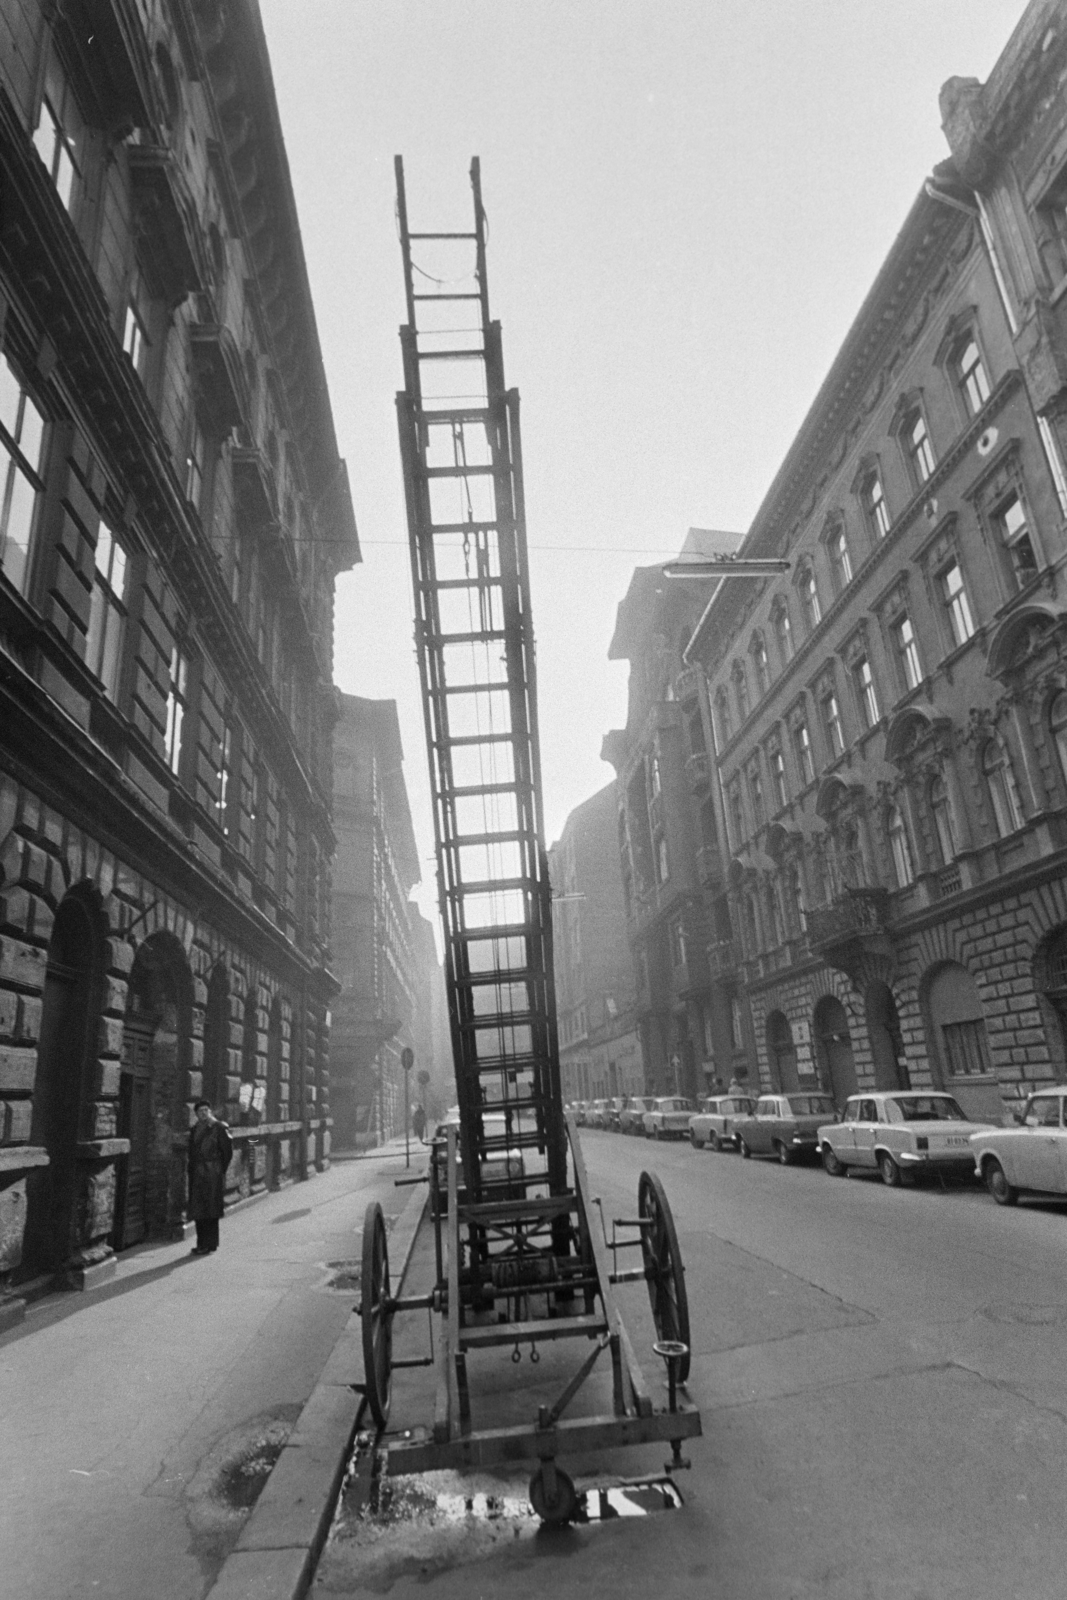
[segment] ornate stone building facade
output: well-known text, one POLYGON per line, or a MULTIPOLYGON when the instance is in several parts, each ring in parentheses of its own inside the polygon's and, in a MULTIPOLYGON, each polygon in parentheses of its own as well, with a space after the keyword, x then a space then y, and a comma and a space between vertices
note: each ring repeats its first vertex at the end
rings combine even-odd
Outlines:
POLYGON ((1063 463, 1067 370, 1058 311, 1067 282, 1062 199, 1067 178, 1067 32, 1062 5, 1031 4, 986 86, 953 80, 941 96, 953 155, 925 184, 748 533, 745 551, 790 559, 784 578, 730 583, 710 602, 686 654, 707 672, 727 821, 730 894, 761 1082, 786 1089, 819 1080, 840 1099, 859 1086, 948 1087, 971 1113, 996 1116, 1035 1083, 1067 1077, 1067 491, 1063 463))
POLYGON ((238 1145, 229 1180, 234 1195, 311 1170, 328 1155, 330 763, 334 574, 358 559, 356 528, 337 447, 263 32, 253 0, 20 3, 0 8, 0 1203, 0 1280, 17 1293, 20 1284, 88 1281, 111 1268, 114 1250, 182 1228, 189 1102, 201 1093, 228 1111, 238 1145))
POLYGON ((618 808, 614 783, 608 785, 570 812, 559 839, 549 850, 549 869, 553 892, 553 933, 561 1075, 564 1098, 569 1101, 644 1093, 644 1064, 636 1022, 633 961, 627 938, 618 842, 618 808))
MULTIPOLYGON (((619 609, 609 657, 630 661, 627 725, 606 735, 602 754, 616 769, 617 826, 626 924, 635 969, 636 1007, 648 1093, 699 1096, 748 1071, 721 848, 722 826, 706 685, 702 673, 684 660, 686 649, 714 583, 670 580, 658 566, 637 569, 619 609)), ((734 534, 712 535, 708 546, 726 550, 737 542, 734 534)), ((691 536, 682 554, 700 554, 702 545, 691 536)))
POLYGON ((338 841, 332 882, 336 973, 342 989, 332 1008, 332 1102, 337 1148, 353 1148, 358 1141, 387 1138, 404 1132, 405 1094, 411 1108, 426 1096, 417 1074, 430 1072, 434 1103, 452 1103, 451 1062, 437 1060, 434 1021, 437 987, 444 988, 431 927, 408 896, 422 877, 403 770, 403 753, 395 701, 339 695, 340 715, 334 738, 334 818, 338 841), (406 1086, 401 1054, 409 1047, 416 1061, 406 1086))

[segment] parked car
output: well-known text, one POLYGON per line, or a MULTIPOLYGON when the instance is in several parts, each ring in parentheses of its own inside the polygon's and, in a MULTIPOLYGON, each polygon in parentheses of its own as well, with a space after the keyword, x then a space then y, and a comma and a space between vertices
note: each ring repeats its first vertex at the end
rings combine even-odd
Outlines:
POLYGON ((626 1101, 626 1096, 616 1096, 607 1101, 605 1120, 605 1125, 609 1131, 620 1132, 620 1123, 621 1113, 626 1101))
POLYGON ((691 1100, 680 1096, 655 1097, 651 1108, 644 1113, 642 1121, 645 1136, 655 1139, 664 1138, 683 1138, 687 1136, 689 1119, 694 1110, 691 1100))
POLYGON ((904 1175, 930 1171, 967 1175, 974 1167, 974 1154, 970 1142, 971 1135, 989 1129, 990 1123, 969 1121, 953 1096, 944 1092, 892 1091, 849 1097, 841 1120, 818 1129, 819 1146, 826 1171, 833 1176, 843 1176, 850 1167, 878 1170, 886 1186, 899 1186, 904 1175))
POLYGON ((605 1119, 605 1109, 608 1103, 604 1098, 593 1100, 587 1109, 585 1121, 585 1126, 592 1128, 604 1128, 606 1124, 605 1119))
MULTIPOLYGON (((494 1149, 481 1164, 482 1177, 494 1199, 522 1199, 526 1190, 521 1182, 524 1174, 524 1158, 520 1148, 494 1149)), ((450 1125, 455 1127, 457 1134, 457 1198, 462 1203, 466 1196, 466 1184, 459 1135, 460 1113, 458 1105, 447 1110, 444 1118, 437 1125, 430 1149, 430 1163, 437 1173, 441 1215, 447 1213, 447 1130, 450 1125)), ((482 1112, 482 1132, 485 1139, 502 1139, 508 1132, 507 1118, 503 1110, 482 1112)))
POLYGON ((752 1097, 736 1096, 707 1097, 703 1102, 700 1111, 689 1118, 689 1138, 694 1147, 701 1148, 707 1145, 717 1151, 725 1147, 737 1149, 736 1124, 738 1119, 752 1115, 756 1102, 752 1097))
POLYGON ((995 1128, 972 1134, 969 1141, 977 1174, 999 1205, 1013 1205, 1022 1191, 1050 1194, 1067 1194, 1067 1130, 1064 1126, 1064 1102, 1067 1097, 1067 1085, 1036 1091, 1031 1095, 1018 1119, 1019 1126, 995 1128))
POLYGON ((619 1116, 619 1131, 624 1134, 635 1135, 644 1133, 643 1120, 645 1112, 651 1110, 655 1102, 653 1096, 631 1095, 626 1098, 619 1116))
POLYGON ((834 1100, 826 1093, 765 1094, 758 1099, 751 1114, 736 1121, 734 1131, 741 1154, 745 1159, 755 1154, 776 1156, 783 1165, 790 1163, 803 1153, 815 1153, 819 1147, 820 1126, 835 1114, 834 1100))

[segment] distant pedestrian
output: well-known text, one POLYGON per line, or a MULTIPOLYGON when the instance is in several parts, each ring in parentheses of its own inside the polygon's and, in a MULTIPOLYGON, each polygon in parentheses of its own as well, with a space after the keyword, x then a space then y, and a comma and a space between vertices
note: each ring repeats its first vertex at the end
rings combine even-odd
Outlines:
POLYGON ((196 1100, 194 1108, 196 1119, 190 1132, 189 1145, 189 1218, 195 1221, 197 1242, 191 1254, 204 1255, 217 1251, 219 1240, 219 1221, 224 1211, 225 1178, 233 1148, 229 1127, 216 1116, 208 1101, 196 1100))
POLYGON ((412 1115, 412 1129, 420 1143, 424 1142, 424 1136, 426 1125, 426 1113, 420 1102, 416 1106, 412 1115))

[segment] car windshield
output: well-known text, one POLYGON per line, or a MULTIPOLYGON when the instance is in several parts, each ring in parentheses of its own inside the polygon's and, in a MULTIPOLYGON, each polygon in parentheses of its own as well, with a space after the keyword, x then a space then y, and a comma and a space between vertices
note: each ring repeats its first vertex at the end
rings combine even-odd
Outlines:
POLYGON ((754 1103, 748 1099, 736 1099, 728 1099, 723 1102, 722 1108, 724 1112, 728 1112, 743 1113, 752 1111, 754 1103))
POLYGON ((807 1115, 833 1115, 835 1108, 832 1098, 824 1095, 790 1095, 788 1099, 788 1105, 794 1115, 802 1116, 807 1115))
POLYGON ((890 1098, 884 1101, 889 1122, 937 1121, 967 1121, 963 1111, 955 1099, 949 1095, 939 1094, 904 1098, 890 1098))

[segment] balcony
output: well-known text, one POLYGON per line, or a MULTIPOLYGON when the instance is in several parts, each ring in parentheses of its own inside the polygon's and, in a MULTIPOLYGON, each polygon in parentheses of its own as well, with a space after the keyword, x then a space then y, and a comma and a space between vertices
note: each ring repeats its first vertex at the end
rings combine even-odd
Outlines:
POLYGON ((686 772, 690 789, 697 795, 705 795, 710 792, 711 780, 711 772, 709 756, 705 750, 691 754, 686 761, 686 772))
POLYGON ((737 967, 737 956, 734 944, 729 940, 723 940, 710 944, 707 948, 708 967, 712 980, 730 979, 736 975, 737 967))
POLYGON ((141 144, 128 147, 132 199, 146 266, 154 285, 169 305, 177 305, 187 294, 200 290, 208 277, 195 200, 176 156, 168 148, 141 144))
POLYGON ((707 887, 719 882, 722 876, 722 871, 719 853, 716 847, 706 845, 699 848, 696 853, 696 868, 698 880, 702 887, 707 887))
POLYGON ((674 683, 674 693, 676 701, 681 702, 698 698, 702 672, 699 668, 690 667, 679 673, 674 683))
POLYGON ((888 930, 888 891, 881 888, 847 888, 828 907, 814 908, 807 912, 807 938, 812 954, 853 976, 864 958, 867 954, 892 955, 892 943, 888 930))

